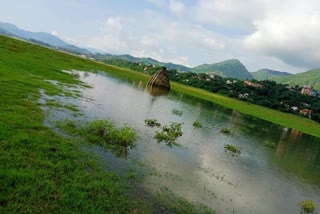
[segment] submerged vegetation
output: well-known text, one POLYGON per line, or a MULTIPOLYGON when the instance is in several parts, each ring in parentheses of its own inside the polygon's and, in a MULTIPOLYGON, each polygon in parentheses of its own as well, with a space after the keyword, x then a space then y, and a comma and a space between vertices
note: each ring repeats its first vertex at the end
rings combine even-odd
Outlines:
POLYGON ((224 145, 225 151, 230 152, 233 156, 238 155, 242 154, 241 153, 240 149, 239 149, 236 147, 230 144, 226 144, 225 147, 224 145))
POLYGON ((222 128, 220 132, 226 135, 231 135, 232 133, 231 129, 227 128, 223 127, 225 128, 222 128))
POLYGON ((193 127, 196 128, 202 128, 202 125, 200 121, 198 120, 197 120, 193 122, 193 127))
POLYGON ((161 124, 156 120, 158 119, 147 119, 146 118, 145 123, 148 127, 161 127, 161 124))
POLYGON ((313 201, 309 199, 310 200, 306 200, 299 203, 299 205, 301 209, 301 213, 307 214, 311 214, 315 213, 316 206, 314 202, 313 201))
POLYGON ((176 115, 180 117, 183 115, 183 111, 182 111, 178 109, 173 109, 172 112, 172 114, 176 115))
POLYGON ((120 128, 115 125, 112 121, 108 120, 96 120, 89 123, 87 129, 86 127, 86 132, 85 136, 89 142, 102 146, 103 148, 110 149, 119 157, 126 157, 128 154, 128 150, 134 148, 135 145, 134 142, 136 139, 136 133, 130 127, 126 126, 120 128))
POLYGON ((158 142, 162 142, 162 141, 166 142, 168 146, 173 147, 171 146, 178 145, 176 142, 176 141, 178 137, 182 136, 183 132, 182 131, 182 123, 176 123, 174 122, 167 126, 162 127, 162 131, 156 131, 156 133, 154 137, 158 142))

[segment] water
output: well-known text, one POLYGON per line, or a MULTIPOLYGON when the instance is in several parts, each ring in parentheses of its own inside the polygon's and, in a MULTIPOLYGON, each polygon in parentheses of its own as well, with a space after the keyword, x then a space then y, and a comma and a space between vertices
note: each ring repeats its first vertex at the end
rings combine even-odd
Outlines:
POLYGON ((85 98, 77 104, 84 113, 86 120, 103 119, 110 118, 120 124, 127 124, 135 129, 139 136, 136 147, 130 151, 127 159, 118 158, 109 152, 96 147, 96 153, 100 155, 109 169, 121 174, 134 169, 140 177, 139 185, 151 194, 163 188, 178 196, 182 196, 190 201, 203 203, 220 213, 271 213, 299 213, 298 203, 303 200, 311 199, 320 207, 320 139, 303 134, 297 131, 257 119, 216 105, 212 103, 181 94, 170 93, 164 96, 153 96, 160 93, 149 93, 141 82, 127 82, 116 79, 103 74, 86 74, 80 73, 80 79, 93 87, 82 91, 85 98), (172 122, 183 123, 183 136, 177 140, 178 146, 170 148, 164 143, 159 143, 153 138, 156 128, 145 127, 144 120, 148 118, 156 118, 163 126, 172 122), (238 156, 233 156, 224 151, 224 144, 231 144, 239 148, 242 153, 238 156), (196 120, 201 121, 203 128, 195 129, 192 124, 196 120), (231 130, 233 134, 228 136, 220 132, 223 127, 231 130), (174 108, 183 111, 183 115, 180 117, 171 113, 174 108), (263 144, 267 140, 277 145, 274 149, 268 147, 263 144))

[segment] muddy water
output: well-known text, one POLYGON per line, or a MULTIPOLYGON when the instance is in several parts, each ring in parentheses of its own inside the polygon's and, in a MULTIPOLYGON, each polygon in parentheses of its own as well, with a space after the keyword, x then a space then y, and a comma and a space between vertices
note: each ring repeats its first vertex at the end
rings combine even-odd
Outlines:
POLYGON ((88 74, 80 73, 80 79, 93 87, 82 91, 84 98, 77 104, 84 114, 86 120, 110 118, 121 124, 125 123, 134 128, 139 136, 136 147, 130 151, 127 159, 118 158, 109 152, 97 148, 96 151, 111 170, 122 173, 132 169, 141 177, 139 182, 147 191, 154 192, 165 189, 178 196, 182 196, 190 201, 203 203, 220 213, 271 213, 299 213, 298 203, 303 200, 312 199, 320 207, 320 139, 309 136, 288 128, 278 126, 213 104, 205 101, 181 94, 171 93, 161 96, 157 93, 149 93, 141 82, 127 82, 116 79, 103 74, 88 74), (146 127, 143 121, 148 118, 156 118, 163 126, 177 121, 183 124, 183 135, 176 141, 180 146, 169 147, 164 143, 158 143, 153 137, 157 129, 146 127), (240 156, 233 156, 224 151, 224 144, 231 144, 239 148, 241 152, 240 156), (195 129, 192 124, 196 120, 201 121, 203 128, 195 129), (172 109, 177 109, 183 112, 182 116, 172 115, 172 109), (221 128, 231 129, 232 135, 226 135, 221 132, 221 128), (275 148, 266 147, 265 140, 275 144, 275 148))

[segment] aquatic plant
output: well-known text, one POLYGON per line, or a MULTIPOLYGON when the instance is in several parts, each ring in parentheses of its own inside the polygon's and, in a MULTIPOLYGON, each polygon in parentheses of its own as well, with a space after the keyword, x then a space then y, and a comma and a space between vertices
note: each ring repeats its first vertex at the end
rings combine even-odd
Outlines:
POLYGON ((129 127, 125 125, 124 127, 120 128, 116 127, 116 126, 112 121, 106 120, 96 120, 89 123, 86 136, 89 141, 93 143, 96 143, 105 148, 110 149, 119 157, 126 157, 128 153, 128 150, 134 148, 134 142, 136 139, 136 133, 129 127))
POLYGON ((221 132, 226 135, 231 135, 232 134, 231 129, 227 128, 222 128, 220 132, 221 132))
POLYGON ((224 148, 226 149, 224 150, 230 152, 233 156, 236 155, 242 154, 241 153, 240 149, 239 149, 234 146, 230 144, 225 144, 224 148))
POLYGON ((150 127, 159 127, 162 125, 156 120, 158 119, 145 119, 145 124, 150 127))
POLYGON ((310 200, 301 201, 299 204, 299 205, 301 209, 301 213, 314 213, 314 212, 316 208, 316 207, 315 203, 312 200, 308 199, 310 200))
POLYGON ((264 145, 273 149, 274 148, 276 147, 276 144, 267 140, 265 142, 264 140, 264 145))
POLYGON ((193 122, 193 127, 196 128, 202 128, 202 125, 200 121, 198 120, 197 120, 193 122))
POLYGON ((161 132, 157 131, 154 137, 159 142, 165 141, 166 142, 168 146, 172 147, 173 145, 177 145, 177 143, 175 142, 178 137, 182 136, 183 132, 182 131, 182 123, 176 123, 174 122, 169 125, 170 126, 165 126, 163 127, 161 132))
POLYGON ((177 109, 173 109, 172 112, 172 114, 176 115, 180 117, 183 115, 183 111, 177 109))

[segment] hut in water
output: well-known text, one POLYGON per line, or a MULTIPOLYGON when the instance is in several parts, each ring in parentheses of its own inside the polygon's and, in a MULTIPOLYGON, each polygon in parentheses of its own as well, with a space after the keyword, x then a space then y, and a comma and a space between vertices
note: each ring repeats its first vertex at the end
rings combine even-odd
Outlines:
POLYGON ((165 89, 170 90, 170 82, 167 74, 166 69, 165 67, 162 67, 161 70, 154 74, 148 81, 148 86, 151 87, 161 87, 165 89))

